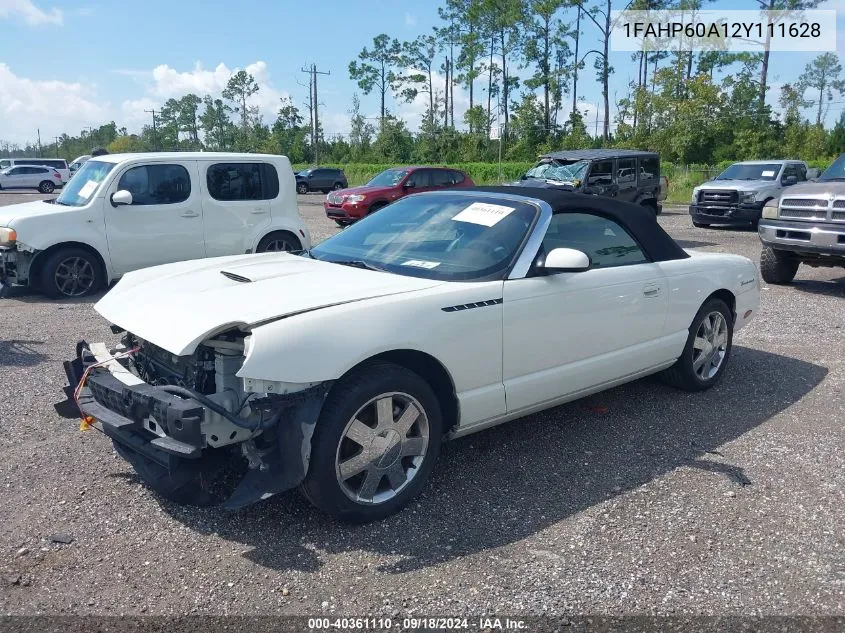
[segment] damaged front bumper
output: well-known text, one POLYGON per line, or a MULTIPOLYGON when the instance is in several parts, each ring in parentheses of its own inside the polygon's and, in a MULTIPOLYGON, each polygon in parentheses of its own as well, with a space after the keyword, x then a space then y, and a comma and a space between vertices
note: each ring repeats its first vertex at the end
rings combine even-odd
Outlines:
POLYGON ((26 250, 20 250, 13 245, 11 246, 0 246, 0 282, 3 286, 26 285, 29 281, 29 271, 36 251, 30 252, 26 250))
POLYGON ((70 403, 75 402, 82 417, 92 419, 91 424, 111 438, 118 453, 132 464, 141 479, 164 496, 175 498, 174 490, 183 488, 186 482, 195 482, 224 462, 223 455, 232 458, 232 447, 240 447, 249 469, 222 505, 229 509, 240 508, 296 486, 303 481, 308 470, 314 426, 331 383, 325 382, 295 393, 262 397, 263 407, 271 408, 275 423, 257 430, 248 441, 219 448, 210 447, 207 438, 207 423, 213 413, 198 401, 168 393, 160 387, 148 384, 127 370, 102 344, 90 346, 81 340, 76 347, 76 358, 63 363, 69 386, 64 389, 70 403), (88 368, 88 376, 75 398, 74 393, 88 368))

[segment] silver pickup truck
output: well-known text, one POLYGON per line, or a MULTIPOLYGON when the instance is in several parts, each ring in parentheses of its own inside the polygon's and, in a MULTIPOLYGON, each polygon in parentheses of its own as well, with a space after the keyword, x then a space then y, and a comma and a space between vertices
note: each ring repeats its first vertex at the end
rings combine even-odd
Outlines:
POLYGON ((761 275, 768 284, 789 284, 794 278, 800 264, 829 267, 845 267, 845 153, 815 180, 791 187, 783 194, 779 201, 775 198, 764 206, 758 230, 763 246, 760 264, 761 275))
POLYGON ((806 162, 791 160, 770 160, 768 161, 748 161, 734 163, 713 180, 704 183, 694 189, 689 210, 694 227, 704 227, 714 224, 739 225, 755 225, 760 218, 763 206, 771 200, 777 200, 786 188, 807 180, 808 168, 806 162))

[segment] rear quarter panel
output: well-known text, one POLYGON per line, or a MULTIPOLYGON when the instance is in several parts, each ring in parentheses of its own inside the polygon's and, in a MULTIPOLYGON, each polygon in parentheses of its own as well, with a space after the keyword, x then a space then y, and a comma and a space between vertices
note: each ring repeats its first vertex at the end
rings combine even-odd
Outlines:
POLYGON ((668 298, 665 334, 676 333, 689 328, 695 315, 708 297, 719 290, 728 290, 735 296, 737 319, 735 325, 735 330, 744 326, 758 309, 760 298, 759 281, 756 266, 749 259, 736 255, 729 255, 695 252, 689 259, 665 261, 659 264, 666 276, 668 298), (752 310, 752 314, 747 318, 742 317, 747 310, 752 310))

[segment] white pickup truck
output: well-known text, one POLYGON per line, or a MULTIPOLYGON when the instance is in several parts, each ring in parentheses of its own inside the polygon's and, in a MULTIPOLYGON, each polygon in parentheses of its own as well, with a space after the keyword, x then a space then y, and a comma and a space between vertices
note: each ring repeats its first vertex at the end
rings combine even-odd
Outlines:
POLYGON ((131 271, 161 264, 211 257, 271 251, 293 251, 310 248, 310 235, 298 213, 294 175, 289 161, 285 156, 204 152, 179 153, 118 154, 98 156, 84 163, 57 199, 34 201, 0 208, 0 284, 28 286, 55 298, 89 295, 131 271))

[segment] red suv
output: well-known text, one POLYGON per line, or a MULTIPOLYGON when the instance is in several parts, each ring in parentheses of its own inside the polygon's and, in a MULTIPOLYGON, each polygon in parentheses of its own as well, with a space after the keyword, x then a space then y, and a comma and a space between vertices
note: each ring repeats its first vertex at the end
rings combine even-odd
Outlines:
POLYGON ((352 223, 398 199, 410 194, 446 188, 462 188, 475 186, 470 177, 464 172, 454 169, 438 167, 399 167, 383 171, 363 186, 334 191, 327 196, 324 206, 327 216, 341 226, 352 223))

